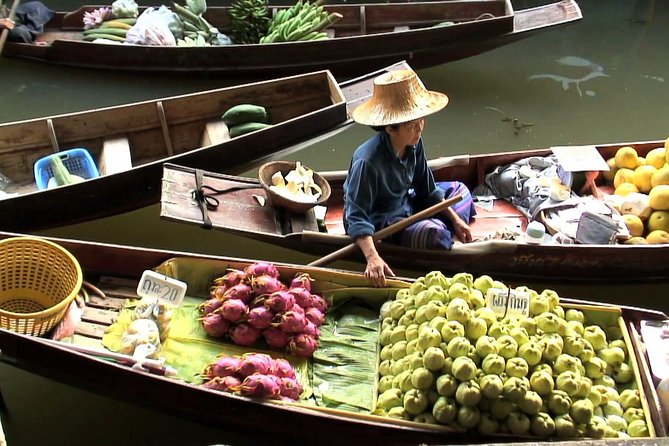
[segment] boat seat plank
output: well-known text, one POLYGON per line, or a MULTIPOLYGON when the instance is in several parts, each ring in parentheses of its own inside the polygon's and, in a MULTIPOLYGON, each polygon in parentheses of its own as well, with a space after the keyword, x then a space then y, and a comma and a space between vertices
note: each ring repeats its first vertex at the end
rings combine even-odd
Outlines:
POLYGON ((132 162, 129 139, 125 137, 116 137, 104 140, 101 154, 99 160, 99 169, 101 175, 108 175, 128 170, 132 168, 132 162))
MULTIPOLYGON (((207 172, 204 177, 203 184, 219 191, 229 191, 213 196, 219 203, 215 212, 208 213, 213 226, 224 224, 234 230, 247 231, 267 232, 281 234, 282 230, 275 209, 267 204, 267 196, 259 183, 253 180, 241 181, 228 177, 207 172), (253 189, 234 190, 230 188, 249 186, 253 189), (259 202, 256 196, 264 200, 265 206, 259 202)), ((195 175, 192 169, 183 170, 169 166, 164 169, 162 188, 161 211, 161 217, 183 219, 200 224, 203 222, 202 212, 197 204, 193 202, 193 191, 195 187, 195 175)))
POLYGON ((107 327, 106 325, 101 325, 99 324, 82 321, 75 328, 75 334, 81 335, 93 338, 101 339, 103 336, 107 327))
POLYGON ((206 124, 203 133, 200 144, 202 147, 219 144, 230 140, 229 130, 226 124, 222 120, 218 119, 217 120, 211 121, 206 124))
POLYGON ((107 310, 89 307, 86 307, 82 316, 83 321, 91 322, 100 323, 108 325, 112 324, 116 319, 118 315, 118 309, 114 311, 107 310))
POLYGON ((290 213, 291 232, 298 233, 304 231, 318 231, 318 224, 313 209, 309 209, 306 213, 300 214, 294 213, 290 213))

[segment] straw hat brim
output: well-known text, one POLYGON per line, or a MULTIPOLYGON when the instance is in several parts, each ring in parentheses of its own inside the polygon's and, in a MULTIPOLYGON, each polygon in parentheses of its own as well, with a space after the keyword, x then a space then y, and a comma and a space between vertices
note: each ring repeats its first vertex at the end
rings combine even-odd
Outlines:
POLYGON ((353 120, 360 124, 372 126, 384 126, 402 123, 425 117, 441 110, 448 104, 449 98, 443 93, 427 90, 414 72, 409 70, 403 70, 383 74, 374 80, 374 92, 372 98, 358 106, 352 113, 353 120))

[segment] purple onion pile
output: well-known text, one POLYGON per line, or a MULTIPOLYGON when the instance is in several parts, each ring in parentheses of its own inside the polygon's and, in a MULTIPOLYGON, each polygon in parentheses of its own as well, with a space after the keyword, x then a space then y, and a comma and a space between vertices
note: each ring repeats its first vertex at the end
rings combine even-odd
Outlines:
POLYGON ((318 346, 319 328, 323 323, 328 304, 322 296, 311 293, 311 279, 307 273, 298 273, 288 285, 281 281, 279 271, 272 263, 260 261, 248 266, 243 270, 231 269, 223 276, 214 280, 209 299, 199 306, 203 328, 208 335, 217 338, 228 337, 236 344, 244 346, 252 346, 262 337, 270 348, 302 357, 311 357, 318 346))
POLYGON ((258 353, 250 353, 240 356, 219 356, 216 361, 206 366, 202 375, 206 381, 203 386, 210 389, 239 394, 244 396, 292 401, 297 401, 303 389, 296 377, 295 371, 288 361, 281 358, 275 359, 266 354, 258 353))

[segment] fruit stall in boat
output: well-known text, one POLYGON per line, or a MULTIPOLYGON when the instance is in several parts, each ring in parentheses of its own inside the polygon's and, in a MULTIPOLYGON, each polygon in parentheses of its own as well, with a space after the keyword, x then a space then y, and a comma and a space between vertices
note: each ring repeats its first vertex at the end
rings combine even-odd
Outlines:
POLYGON ((515 11, 510 0, 444 1, 322 5, 318 2, 300 1, 292 6, 268 6, 266 2, 233 0, 229 7, 206 7, 203 1, 172 4, 171 9, 146 8, 120 11, 105 5, 83 7, 73 12, 57 12, 44 27, 44 32, 35 39, 37 44, 8 41, 2 56, 24 58, 49 63, 110 70, 181 72, 185 73, 208 72, 238 78, 265 78, 330 68, 337 78, 358 76, 370 70, 380 69, 399 60, 407 60, 417 69, 465 58, 583 19, 580 9, 575 0, 564 0, 536 7, 515 11), (172 17, 167 25, 156 32, 145 33, 149 20, 141 24, 142 16, 149 13, 166 14, 172 17), (146 34, 153 37, 153 41, 145 41, 146 34))
MULTIPOLYGON (((491 154, 463 155, 435 159, 430 162, 436 181, 460 181, 474 191, 476 214, 470 224, 474 242, 465 244, 456 241, 451 250, 437 249, 418 250, 387 242, 377 243, 379 254, 392 266, 416 271, 439 270, 451 273, 463 270, 478 274, 490 273, 503 277, 590 281, 642 281, 668 278, 669 243, 669 180, 665 141, 652 141, 596 145, 602 163, 607 160, 611 170, 602 173, 596 181, 596 189, 605 200, 593 200, 590 190, 578 197, 578 187, 572 192, 562 184, 551 187, 553 180, 539 184, 525 179, 538 177, 540 171, 554 172, 556 154, 550 149, 515 151, 491 154), (595 209, 617 224, 613 237, 603 240, 592 239, 574 240, 578 226, 561 217, 560 211, 575 208, 585 211, 595 209), (493 199, 486 190, 480 202, 476 198, 476 187, 490 182, 490 176, 505 166, 512 166, 519 184, 527 185, 533 192, 546 207, 535 206, 530 210, 520 205, 527 196, 504 193, 499 186, 493 199), (528 222, 538 219, 543 223, 539 234, 533 239, 542 243, 527 242, 528 222), (528 160, 553 160, 552 164, 518 167, 528 160), (570 243, 559 242, 558 234, 568 234, 570 243)), ((317 206, 301 212, 295 212, 268 202, 268 194, 258 179, 234 177, 211 172, 198 172, 202 179, 196 183, 196 170, 167 164, 164 166, 161 217, 173 221, 204 226, 205 216, 210 228, 317 255, 324 255, 351 242, 343 227, 343 185, 347 171, 319 172, 329 185, 329 197, 317 206), (204 185, 216 192, 217 206, 203 206, 193 199, 193 191, 204 185)), ((352 259, 362 260, 360 250, 351 250, 347 256, 352 259)), ((570 153, 595 149, 591 147, 567 147, 570 153)), ((585 184, 584 175, 580 175, 581 184, 585 184)))
POLYGON ((464 272, 448 276, 433 270, 414 280, 392 278, 384 288, 373 288, 362 274, 339 270, 62 239, 48 239, 3 232, 0 243, 0 263, 7 276, 19 278, 36 269, 46 273, 0 291, 0 361, 90 391, 202 423, 240 431, 262 430, 302 441, 337 442, 342 438, 354 444, 472 443, 592 439, 592 444, 611 445, 640 438, 665 445, 666 425, 656 386, 664 376, 648 362, 660 336, 644 334, 644 327, 663 327, 668 316, 656 311, 566 298, 549 289, 539 290, 464 272), (329 440, 321 434, 336 431, 339 435, 329 440), (51 284, 40 277, 55 277, 51 284))

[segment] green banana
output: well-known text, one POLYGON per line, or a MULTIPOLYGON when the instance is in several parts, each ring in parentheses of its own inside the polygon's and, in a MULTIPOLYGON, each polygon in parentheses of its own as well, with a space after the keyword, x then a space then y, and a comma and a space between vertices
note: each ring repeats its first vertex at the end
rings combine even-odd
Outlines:
POLYGON ((115 35, 111 34, 101 33, 90 33, 92 34, 85 35, 83 38, 84 41, 90 41, 88 42, 94 41, 94 40, 99 38, 101 39, 105 39, 115 41, 123 42, 125 41, 125 37, 115 35))
POLYGON ((121 37, 125 37, 128 31, 125 29, 110 27, 101 27, 99 28, 94 28, 84 31, 83 34, 85 36, 92 34, 102 34, 113 35, 121 37))

